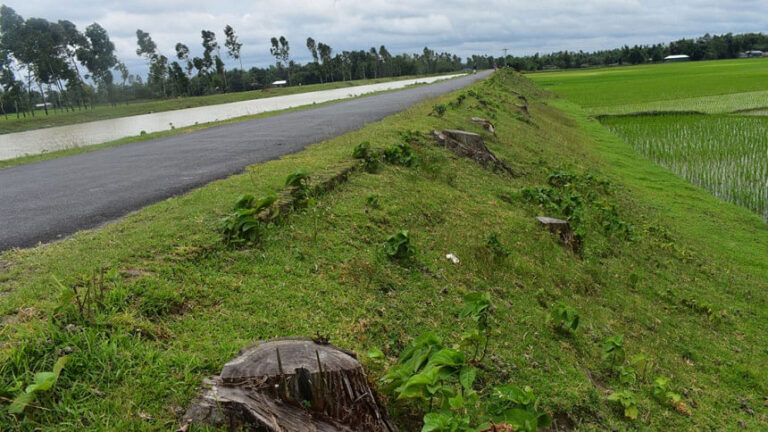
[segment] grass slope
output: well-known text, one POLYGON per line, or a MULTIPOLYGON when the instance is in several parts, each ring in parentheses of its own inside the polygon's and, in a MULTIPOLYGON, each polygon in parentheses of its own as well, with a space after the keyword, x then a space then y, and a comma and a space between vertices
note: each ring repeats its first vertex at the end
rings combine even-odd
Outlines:
MULTIPOLYGON (((316 144, 301 153, 251 167, 247 172, 146 208, 101 229, 81 233, 57 243, 0 255, 0 383, 8 400, 16 394, 6 388, 17 380, 28 384, 35 372, 50 370, 58 357, 70 353, 58 384, 19 416, 0 411, 0 429, 165 430, 173 428, 204 377, 214 373, 245 344, 275 336, 328 334, 332 343, 361 352, 378 347, 387 355, 383 363, 362 358, 372 374, 378 377, 412 339, 428 329, 453 342, 470 324, 458 317, 464 294, 474 291, 490 292, 495 308, 493 341, 476 386, 483 396, 491 386, 508 383, 533 386, 543 408, 579 430, 726 430, 766 428, 768 297, 768 228, 747 210, 722 202, 645 159, 570 102, 550 98, 522 78, 502 72, 468 90, 440 97, 439 103, 455 102, 459 93, 469 96, 441 118, 428 116, 433 100, 342 137, 316 144), (426 133, 434 128, 460 128, 485 134, 488 147, 525 175, 518 178, 494 174, 423 139, 413 144, 421 163, 417 169, 386 165, 379 174, 360 173, 304 211, 271 228, 260 247, 229 249, 220 245, 215 227, 240 193, 263 195, 282 188, 285 177, 299 167, 313 173, 348 160, 355 144, 366 139, 379 148, 397 143, 404 129, 426 133), (545 210, 521 198, 520 187, 544 186, 553 169, 581 176, 586 172, 605 181, 584 191, 584 212, 578 227, 584 234, 584 249, 579 257, 567 251, 533 219, 538 214, 561 215, 561 210, 545 210), (627 356, 644 353, 655 361, 651 377, 666 375, 693 411, 689 417, 651 399, 648 379, 623 385, 600 356, 600 339, 624 333, 627 356), (63 287, 84 287, 99 269, 106 269, 104 301, 84 318, 70 300, 60 298, 63 287), (381 246, 388 235, 408 228, 417 253, 410 264, 386 259, 381 246), (582 326, 571 336, 554 331, 545 318, 556 300, 566 302, 580 314, 582 326), (640 419, 631 422, 606 398, 611 391, 634 390, 639 401, 640 419), (634 227, 632 239, 617 236, 603 227, 607 213, 634 227), (524 93, 530 101, 531 121, 517 112, 510 88, 524 93), (468 119, 474 115, 493 119, 499 138, 491 137, 468 119), (493 231, 510 256, 495 256, 486 242, 493 231), (378 194, 379 208, 367 205, 370 194, 378 194), (452 252, 462 260, 457 266, 444 258, 452 252)), ((390 402, 404 430, 419 430, 419 408, 390 402)))
MULTIPOLYGON (((741 59, 737 60, 702 61, 696 62, 659 64, 530 74, 530 78, 542 87, 560 94, 596 114, 612 113, 617 110, 621 113, 624 105, 656 102, 768 90, 768 59, 741 59)), ((661 109, 679 109, 673 103, 661 105, 661 109)), ((694 109, 695 101, 693 101, 683 109, 694 109)), ((762 94, 764 103, 760 106, 767 106, 768 102, 762 94)))
POLYGON ((50 127, 60 126, 130 116, 158 112, 258 99, 350 87, 417 78, 417 76, 401 76, 372 79, 359 80, 274 88, 267 91, 259 90, 201 96, 148 101, 113 105, 98 105, 94 109, 73 111, 49 110, 49 115, 45 115, 44 111, 36 111, 35 115, 17 118, 15 114, 0 117, 0 134, 11 133, 50 127))

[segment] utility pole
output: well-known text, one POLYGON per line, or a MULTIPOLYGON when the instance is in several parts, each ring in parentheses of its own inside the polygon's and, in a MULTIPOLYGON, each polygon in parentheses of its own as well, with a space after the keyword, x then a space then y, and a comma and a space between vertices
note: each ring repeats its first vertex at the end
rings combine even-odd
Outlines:
POLYGON ((504 57, 503 64, 505 68, 506 66, 506 62, 508 49, 506 48, 502 49, 502 50, 504 53, 504 57))

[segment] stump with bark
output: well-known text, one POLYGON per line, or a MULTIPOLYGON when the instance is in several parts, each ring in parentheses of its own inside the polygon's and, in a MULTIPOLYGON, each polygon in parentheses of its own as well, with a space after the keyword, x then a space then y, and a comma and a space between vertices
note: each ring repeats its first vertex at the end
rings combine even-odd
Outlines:
POLYGON ((469 158, 485 168, 489 168, 496 172, 500 171, 505 172, 513 176, 518 176, 509 166, 486 147, 483 140, 482 136, 474 133, 458 130, 447 130, 439 131, 435 130, 433 133, 438 145, 443 146, 447 148, 457 155, 469 158))
POLYGON ((489 131, 489 132, 495 136, 497 136, 494 126, 489 120, 477 117, 473 117, 472 116, 471 121, 478 124, 482 127, 489 131))
POLYGON ((275 432, 292 432, 315 431, 321 432, 352 431, 393 432, 397 430, 391 423, 385 409, 371 388, 362 366, 353 353, 329 344, 301 338, 286 338, 257 343, 244 349, 232 360, 225 365, 220 375, 206 380, 204 394, 188 408, 183 420, 182 431, 192 423, 203 423, 236 430, 275 432))
POLYGON ((573 252, 578 252, 580 249, 580 240, 573 232, 568 221, 549 217, 539 216, 536 218, 542 226, 546 227, 549 231, 558 235, 560 243, 573 252))

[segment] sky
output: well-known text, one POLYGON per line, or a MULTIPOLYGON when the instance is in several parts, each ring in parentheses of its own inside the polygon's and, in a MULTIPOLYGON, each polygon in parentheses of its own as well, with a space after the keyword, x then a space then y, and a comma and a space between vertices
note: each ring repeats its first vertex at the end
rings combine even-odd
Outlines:
MULTIPOLYGON (((270 37, 284 35, 290 43, 292 60, 303 63, 310 59, 305 43, 308 36, 330 45, 334 51, 368 49, 385 45, 392 54, 420 52, 425 45, 437 51, 448 51, 465 58, 474 54, 503 55, 503 49, 516 56, 564 50, 585 51, 613 48, 628 44, 648 44, 709 34, 767 32, 768 0, 487 0, 483 1, 431 0, 388 1, 382 0, 353 1, 349 0, 246 1, 152 0, 115 1, 111 0, 9 0, 4 3, 25 18, 39 17, 54 21, 61 19, 72 21, 82 30, 90 23, 97 22, 107 30, 116 47, 118 56, 134 74, 146 75, 146 66, 136 54, 136 28, 148 32, 157 44, 160 52, 172 59, 176 42, 186 43, 195 57, 201 54, 200 33, 202 29, 214 30, 221 45, 224 39, 223 28, 228 24, 232 26, 243 44, 242 53, 244 67, 265 66, 275 61, 269 54, 270 37)), ((228 65, 233 66, 237 62, 225 58, 228 65)))

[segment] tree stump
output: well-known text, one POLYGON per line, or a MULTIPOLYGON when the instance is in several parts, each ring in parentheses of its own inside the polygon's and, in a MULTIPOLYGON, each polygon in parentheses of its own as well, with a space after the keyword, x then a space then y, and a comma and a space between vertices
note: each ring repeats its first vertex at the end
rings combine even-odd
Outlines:
POLYGON ((472 116, 471 121, 478 124, 482 127, 489 131, 489 132, 495 136, 497 136, 493 125, 489 120, 477 117, 473 117, 472 116))
POLYGON ((398 430, 391 424, 385 409, 369 386, 367 375, 353 353, 334 346, 303 338, 286 338, 257 343, 245 348, 232 360, 223 367, 221 374, 204 381, 205 393, 190 406, 184 416, 182 430, 187 430, 189 423, 205 423, 234 430, 243 430, 263 432, 294 432, 315 431, 322 432, 355 431, 394 432, 398 430))
POLYGON ((577 252, 580 248, 580 243, 579 239, 573 232, 568 221, 549 217, 539 216, 535 218, 545 227, 551 232, 559 235, 559 241, 567 248, 573 252, 577 252))
POLYGON ((520 104, 514 104, 516 108, 517 108, 523 112, 527 117, 529 117, 531 116, 529 112, 527 104, 522 105, 520 104))
POLYGON ((457 155, 469 158, 485 168, 490 168, 494 171, 502 171, 514 176, 518 176, 506 163, 495 156, 485 145, 482 136, 474 133, 458 130, 446 130, 440 131, 434 130, 433 135, 437 141, 438 145, 443 146, 447 148, 457 155))

